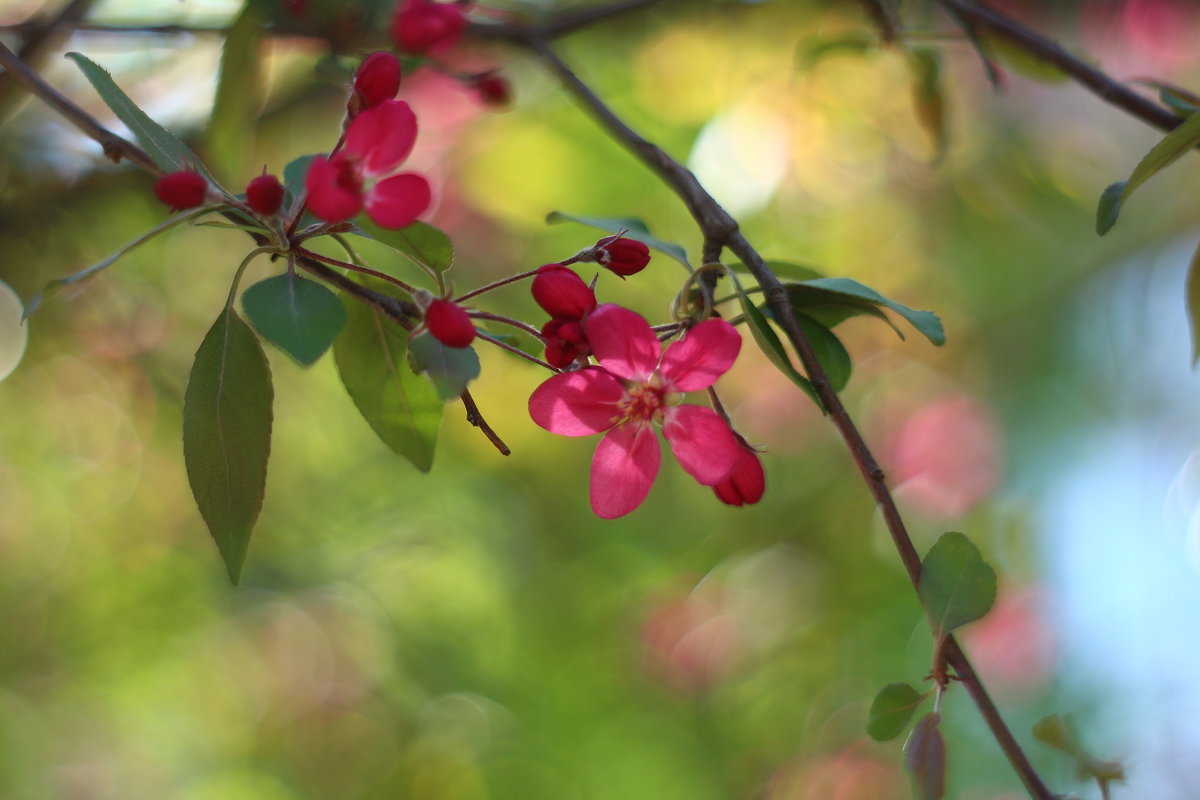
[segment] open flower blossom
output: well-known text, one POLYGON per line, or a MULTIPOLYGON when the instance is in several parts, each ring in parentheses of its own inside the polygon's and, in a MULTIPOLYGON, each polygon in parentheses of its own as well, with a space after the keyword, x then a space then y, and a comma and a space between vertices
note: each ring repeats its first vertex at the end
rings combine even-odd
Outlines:
POLYGON ((415 221, 431 202, 431 188, 424 177, 414 173, 393 174, 411 151, 417 135, 416 117, 406 102, 395 100, 387 100, 357 115, 347 129, 343 148, 331 157, 318 156, 313 159, 306 176, 307 202, 312 213, 326 222, 341 222, 352 218, 365 208, 367 214, 376 224, 389 229, 403 228, 415 221))
POLYGON ((733 326, 716 318, 699 323, 663 351, 648 323, 633 311, 611 304, 601 304, 583 320, 587 338, 600 365, 554 375, 536 389, 529 400, 530 415, 539 426, 567 437, 604 433, 591 464, 590 498, 593 511, 602 518, 617 518, 632 511, 643 502, 657 474, 662 456, 653 424, 661 423, 663 434, 682 467, 702 485, 715 486, 730 476, 741 456, 741 448, 725 420, 708 407, 678 403, 683 392, 706 389, 733 365, 741 346, 741 337, 733 326))

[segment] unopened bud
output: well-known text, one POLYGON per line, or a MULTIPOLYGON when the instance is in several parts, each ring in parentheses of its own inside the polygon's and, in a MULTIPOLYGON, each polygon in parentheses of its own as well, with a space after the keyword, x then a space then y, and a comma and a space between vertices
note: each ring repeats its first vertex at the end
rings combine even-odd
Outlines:
POLYGON ((623 237, 615 238, 609 237, 598 242, 595 249, 597 262, 619 276, 624 277, 638 273, 645 268, 650 259, 649 247, 641 241, 623 237))
POLYGON ((185 209, 199 206, 203 204, 208 190, 208 181, 197 172, 190 170, 182 170, 165 175, 158 179, 155 185, 155 192, 159 200, 174 210, 185 209))
POLYGON ((740 454, 730 475, 712 487, 717 498, 727 505, 738 506, 757 503, 762 497, 765 491, 765 476, 761 461, 756 453, 740 440, 740 454))
POLYGON ((268 216, 274 215, 281 207, 284 197, 284 187, 274 175, 264 174, 253 179, 246 188, 247 205, 253 210, 261 215, 268 216))
POLYGON ((464 348, 471 344, 476 335, 475 329, 465 310, 455 303, 442 299, 434 299, 425 310, 425 324, 430 333, 444 345, 454 348, 464 348))
POLYGON ((398 49, 415 54, 435 53, 450 48, 458 38, 466 24, 463 6, 459 4, 437 3, 430 0, 401 0, 393 17, 391 31, 392 38, 398 49))
POLYGON ((493 108, 504 108, 510 104, 512 92, 510 83, 504 78, 493 72, 489 72, 475 77, 472 84, 479 98, 484 104, 493 108))
POLYGON ((577 320, 551 319, 542 327, 541 332, 545 340, 545 356, 547 363, 557 368, 565 368, 580 358, 590 355, 591 350, 582 326, 577 320))
POLYGON ((578 320, 595 309, 597 302, 593 290, 573 271, 559 264, 548 264, 539 268, 531 286, 533 297, 540 307, 554 318, 573 320, 578 320))
POLYGON ((399 61, 392 53, 380 51, 371 54, 364 59, 355 75, 350 106, 352 116, 396 97, 401 81, 401 69, 399 61))

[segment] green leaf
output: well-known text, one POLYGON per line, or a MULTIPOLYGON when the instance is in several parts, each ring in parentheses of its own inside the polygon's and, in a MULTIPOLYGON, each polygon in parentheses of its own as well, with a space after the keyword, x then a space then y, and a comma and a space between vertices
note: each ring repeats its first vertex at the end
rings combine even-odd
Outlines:
POLYGON ((834 391, 841 392, 848 383, 852 370, 852 360, 844 345, 831 330, 814 319, 802 313, 795 313, 795 319, 805 333, 834 391))
POLYGON ((1080 752, 1078 747, 1074 742, 1063 718, 1058 713, 1043 718, 1034 724, 1032 731, 1034 738, 1051 747, 1071 755, 1076 755, 1080 752))
MULTIPOLYGON (((804 264, 775 260, 765 260, 766 264, 776 276, 782 279, 797 280, 809 280, 823 277, 823 273, 813 267, 804 264)), ((752 274, 747 266, 739 262, 730 263, 730 268, 742 274, 752 274)))
POLYGON ((846 278, 823 278, 803 282, 799 285, 840 295, 843 301, 847 298, 857 298, 878 306, 883 306, 899 314, 932 343, 939 346, 945 343, 945 333, 937 314, 927 311, 915 310, 889 299, 872 289, 852 279, 846 278))
POLYGON ((800 42, 795 53, 795 67, 797 74, 802 74, 812 69, 829 56, 842 53, 859 55, 876 51, 879 46, 878 37, 861 33, 810 37, 800 42))
POLYGON ((346 310, 335 294, 319 283, 304 279, 293 273, 287 272, 258 283, 246 290, 241 298, 247 316, 260 335, 290 356, 303 366, 310 366, 329 348, 347 322, 346 310))
POLYGON ((915 711, 930 693, 920 693, 909 684, 901 682, 885 685, 876 695, 869 710, 867 730, 869 736, 877 741, 886 741, 894 738, 904 731, 915 711))
POLYGON ((680 245, 663 241, 651 235, 645 223, 636 218, 601 218, 577 216, 554 210, 547 216, 546 221, 551 224, 571 221, 612 234, 625 230, 626 237, 640 241, 678 261, 690 270, 691 268, 685 249, 680 245))
POLYGON ((934 146, 933 163, 939 162, 946 152, 948 140, 945 113, 945 102, 942 88, 940 55, 934 50, 927 48, 913 48, 908 51, 908 63, 912 80, 912 89, 914 109, 918 121, 929 136, 934 146))
POLYGON ((1192 365, 1194 369, 1200 358, 1200 247, 1198 247, 1192 257, 1188 270, 1186 280, 1186 297, 1187 313, 1192 339, 1192 365))
POLYGON ((946 756, 945 742, 939 730, 940 714, 933 712, 922 717, 914 727, 904 745, 904 763, 909 775, 913 791, 914 800, 941 800, 945 792, 946 756))
POLYGON ((285 166, 283 172, 283 181, 286 191, 291 199, 290 202, 304 193, 306 175, 315 155, 305 155, 294 159, 285 166))
POLYGON ((261 43, 264 19, 251 5, 247 3, 225 35, 215 97, 208 127, 205 134, 206 150, 223 177, 234 180, 249 170, 249 159, 254 150, 255 121, 260 107, 259 87, 261 80, 261 43))
POLYGON ((450 400, 462 394, 468 383, 480 375, 480 364, 477 353, 472 347, 454 348, 445 345, 426 332, 411 338, 409 345, 409 360, 414 371, 428 375, 442 400, 450 400))
POLYGON ((762 313, 747 296, 737 276, 733 271, 728 271, 737 293, 741 307, 754 341, 775 367, 813 400, 824 412, 824 408, 811 382, 795 369, 778 337, 762 313))
POLYGON ((1123 204, 1132 192, 1154 175, 1181 157, 1200 143, 1200 114, 1193 114, 1168 134, 1145 155, 1135 168, 1127 181, 1110 185, 1103 191, 1097 210, 1097 231, 1101 236, 1113 227, 1123 204))
POLYGON ((959 626, 983 617, 993 605, 996 594, 996 573, 983 559, 977 547, 961 533, 950 532, 943 535, 928 553, 922 563, 918 593, 931 622, 935 636, 939 639, 959 626))
POLYGON ((802 284, 785 284, 789 298, 797 311, 801 311, 826 327, 831 329, 848 319, 862 315, 872 316, 884 322, 895 331, 901 340, 906 339, 903 331, 875 304, 867 300, 806 286, 802 284))
POLYGON ((197 353, 186 388, 183 411, 183 438, 185 463, 192 492, 234 584, 239 581, 252 529, 262 505, 271 435, 273 390, 269 368, 260 344, 250 329, 231 308, 225 307, 205 337, 197 353))
POLYGON ((348 297, 343 299, 348 313, 348 322, 334 344, 334 355, 341 380, 362 415, 383 442, 423 472, 431 468, 444 405, 430 381, 412 371, 407 362, 409 335, 400 325, 370 306, 348 297))
POLYGON ((444 273, 453 266, 454 255, 452 243, 448 235, 436 228, 423 222, 416 222, 402 229, 389 229, 378 226, 364 215, 356 221, 361 230, 371 238, 405 254, 418 264, 424 266, 437 273, 444 273))
POLYGON ((80 53, 70 52, 65 55, 75 62, 106 104, 133 133, 145 151, 159 168, 167 172, 191 169, 198 171, 212 180, 211 175, 193 152, 179 139, 152 119, 119 88, 107 71, 80 53))

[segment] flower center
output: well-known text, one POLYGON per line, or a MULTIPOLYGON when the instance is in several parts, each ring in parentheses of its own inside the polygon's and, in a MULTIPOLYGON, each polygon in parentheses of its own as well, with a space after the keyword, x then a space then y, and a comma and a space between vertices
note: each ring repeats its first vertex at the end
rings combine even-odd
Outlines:
POLYGON ((627 386, 625 395, 617 404, 617 424, 637 421, 662 423, 664 408, 671 399, 661 386, 655 385, 657 381, 652 378, 650 383, 633 383, 627 386))
POLYGON ((362 194, 364 181, 361 169, 357 159, 343 153, 338 157, 336 182, 339 187, 355 194, 362 194))

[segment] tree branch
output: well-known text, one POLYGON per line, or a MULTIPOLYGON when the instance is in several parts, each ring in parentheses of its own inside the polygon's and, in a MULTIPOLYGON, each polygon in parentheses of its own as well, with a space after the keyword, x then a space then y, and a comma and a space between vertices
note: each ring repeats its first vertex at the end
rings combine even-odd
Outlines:
POLYGON ((1091 65, 1072 55, 1055 42, 1027 28, 1003 14, 969 0, 939 0, 942 6, 977 31, 985 31, 1034 56, 1040 60, 1052 64, 1105 101, 1163 131, 1171 131, 1182 121, 1170 111, 1137 93, 1091 65))
MULTIPOLYGON (((796 321, 794 311, 783 284, 738 229, 737 223, 701 185, 692 172, 625 124, 550 48, 546 41, 527 31, 508 40, 532 50, 610 135, 634 154, 678 195, 694 218, 704 238, 706 256, 719 251, 721 246, 728 247, 748 268, 763 289, 766 300, 794 348, 822 404, 833 421, 881 512, 899 556, 914 587, 919 584, 921 561, 885 480, 883 471, 829 381, 807 337, 796 321)), ((947 637, 946 658, 965 686, 992 733, 1029 794, 1037 800, 1053 800, 1054 795, 1044 783, 1007 726, 967 658, 953 637, 947 637)))

